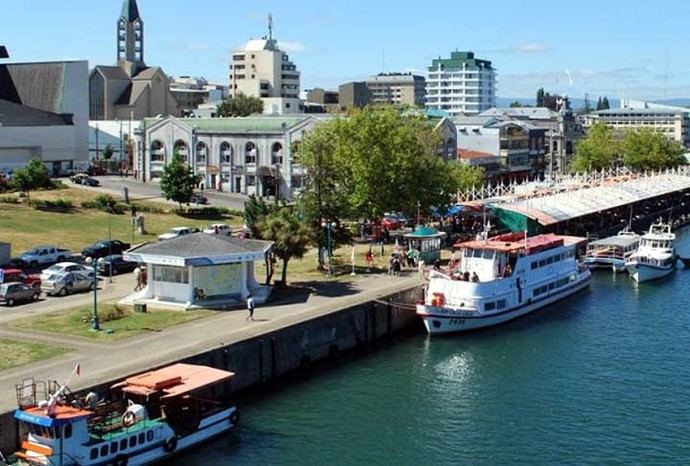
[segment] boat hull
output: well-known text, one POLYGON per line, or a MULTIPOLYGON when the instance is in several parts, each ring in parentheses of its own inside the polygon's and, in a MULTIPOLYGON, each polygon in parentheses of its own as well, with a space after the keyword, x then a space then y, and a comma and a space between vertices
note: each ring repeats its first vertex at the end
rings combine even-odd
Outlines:
POLYGON ((589 257, 585 259, 585 264, 591 269, 611 269, 615 272, 625 271, 625 259, 599 258, 591 258, 589 257))
POLYGON ((673 265, 665 267, 659 267, 646 264, 634 263, 626 264, 626 268, 632 279, 639 283, 650 281, 662 278, 672 273, 675 269, 673 265))
POLYGON ((418 306, 417 314, 422 318, 427 331, 430 335, 458 333, 465 332, 498 325, 523 316, 568 297, 586 288, 591 283, 591 272, 588 271, 579 275, 578 281, 568 288, 561 290, 538 301, 495 314, 470 316, 458 316, 451 313, 444 313, 442 309, 430 309, 425 305, 418 306))

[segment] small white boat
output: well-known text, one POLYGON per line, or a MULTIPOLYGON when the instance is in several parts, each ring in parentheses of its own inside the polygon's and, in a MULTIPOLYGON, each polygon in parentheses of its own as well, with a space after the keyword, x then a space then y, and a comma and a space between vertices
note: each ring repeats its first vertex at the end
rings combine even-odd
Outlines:
POLYGON ((675 235, 671 231, 671 225, 667 224, 658 223, 651 226, 648 233, 642 236, 638 250, 633 254, 629 258, 625 265, 628 272, 633 279, 639 283, 656 279, 661 278, 668 275, 674 271, 677 259, 677 255, 674 247, 675 235))
POLYGON ((630 230, 626 229, 620 232, 615 236, 594 241, 588 244, 585 260, 585 262, 591 269, 604 268, 611 268, 615 272, 620 271, 624 271, 627 260, 636 252, 639 246, 640 236, 630 230))
POLYGON ((417 315, 421 317, 429 335, 468 331, 495 325, 517 318, 565 298, 586 288, 591 280, 591 271, 577 262, 577 247, 586 240, 582 238, 549 234, 528 238, 521 234, 508 234, 486 239, 457 244, 461 254, 458 272, 452 276, 436 272, 431 273, 425 301, 417 306, 417 315), (460 271, 471 273, 473 278, 468 282, 460 271))

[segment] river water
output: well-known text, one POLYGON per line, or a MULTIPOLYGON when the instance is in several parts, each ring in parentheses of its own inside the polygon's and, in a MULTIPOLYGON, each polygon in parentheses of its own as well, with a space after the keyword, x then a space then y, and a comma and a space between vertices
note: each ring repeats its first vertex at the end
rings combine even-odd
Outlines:
MULTIPOLYGON (((671 278, 636 286, 627 275, 598 271, 589 290, 511 323, 471 334, 434 338, 419 334, 367 356, 349 361, 298 384, 291 384, 269 396, 241 408, 243 420, 238 430, 170 463, 176 466, 273 464, 373 464, 377 465, 440 464, 499 465, 508 464, 552 465, 556 464, 627 465, 690 464, 690 270, 679 270, 671 278)), ((680 252, 690 251, 690 234, 680 238, 680 252)))

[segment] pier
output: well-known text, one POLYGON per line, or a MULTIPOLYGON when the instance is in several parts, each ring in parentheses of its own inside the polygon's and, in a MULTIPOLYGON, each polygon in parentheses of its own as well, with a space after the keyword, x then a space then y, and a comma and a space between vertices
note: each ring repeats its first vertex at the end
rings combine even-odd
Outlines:
MULTIPOLYGON (((246 312, 242 310, 220 312, 214 316, 143 337, 127 339, 112 343, 36 333, 32 338, 38 341, 71 348, 73 352, 52 359, 4 371, 0 376, 0 452, 13 452, 17 446, 17 429, 13 416, 16 406, 15 385, 29 378, 64 381, 79 362, 82 374, 70 383, 73 392, 102 391, 113 383, 131 375, 177 362, 203 364, 237 373, 232 383, 232 392, 236 393, 278 380, 287 374, 311 364, 372 343, 381 338, 388 338, 401 329, 420 324, 414 312, 398 303, 413 303, 421 297, 421 281, 416 275, 408 277, 369 277, 346 283, 328 282, 317 285, 310 293, 289 297, 283 301, 257 308, 254 322, 246 322, 246 312)), ((3 330, 1 335, 16 338, 28 338, 25 333, 3 330)))

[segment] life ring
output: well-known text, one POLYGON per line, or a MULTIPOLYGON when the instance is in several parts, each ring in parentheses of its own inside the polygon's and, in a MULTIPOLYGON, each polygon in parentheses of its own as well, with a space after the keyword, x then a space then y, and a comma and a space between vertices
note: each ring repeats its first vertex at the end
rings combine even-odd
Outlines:
POLYGON ((240 417, 239 412, 236 408, 231 415, 230 417, 230 421, 231 421, 233 425, 237 425, 239 422, 240 417))
POLYGON ((175 437, 171 437, 165 442, 164 446, 164 450, 169 453, 173 452, 177 447, 177 438, 175 437))
POLYGON ((128 457, 123 455, 116 457, 113 464, 115 466, 127 466, 128 464, 128 457))
POLYGON ((136 420, 136 418, 133 412, 129 411, 124 414, 122 418, 122 422, 123 426, 127 428, 131 427, 135 424, 136 420))

